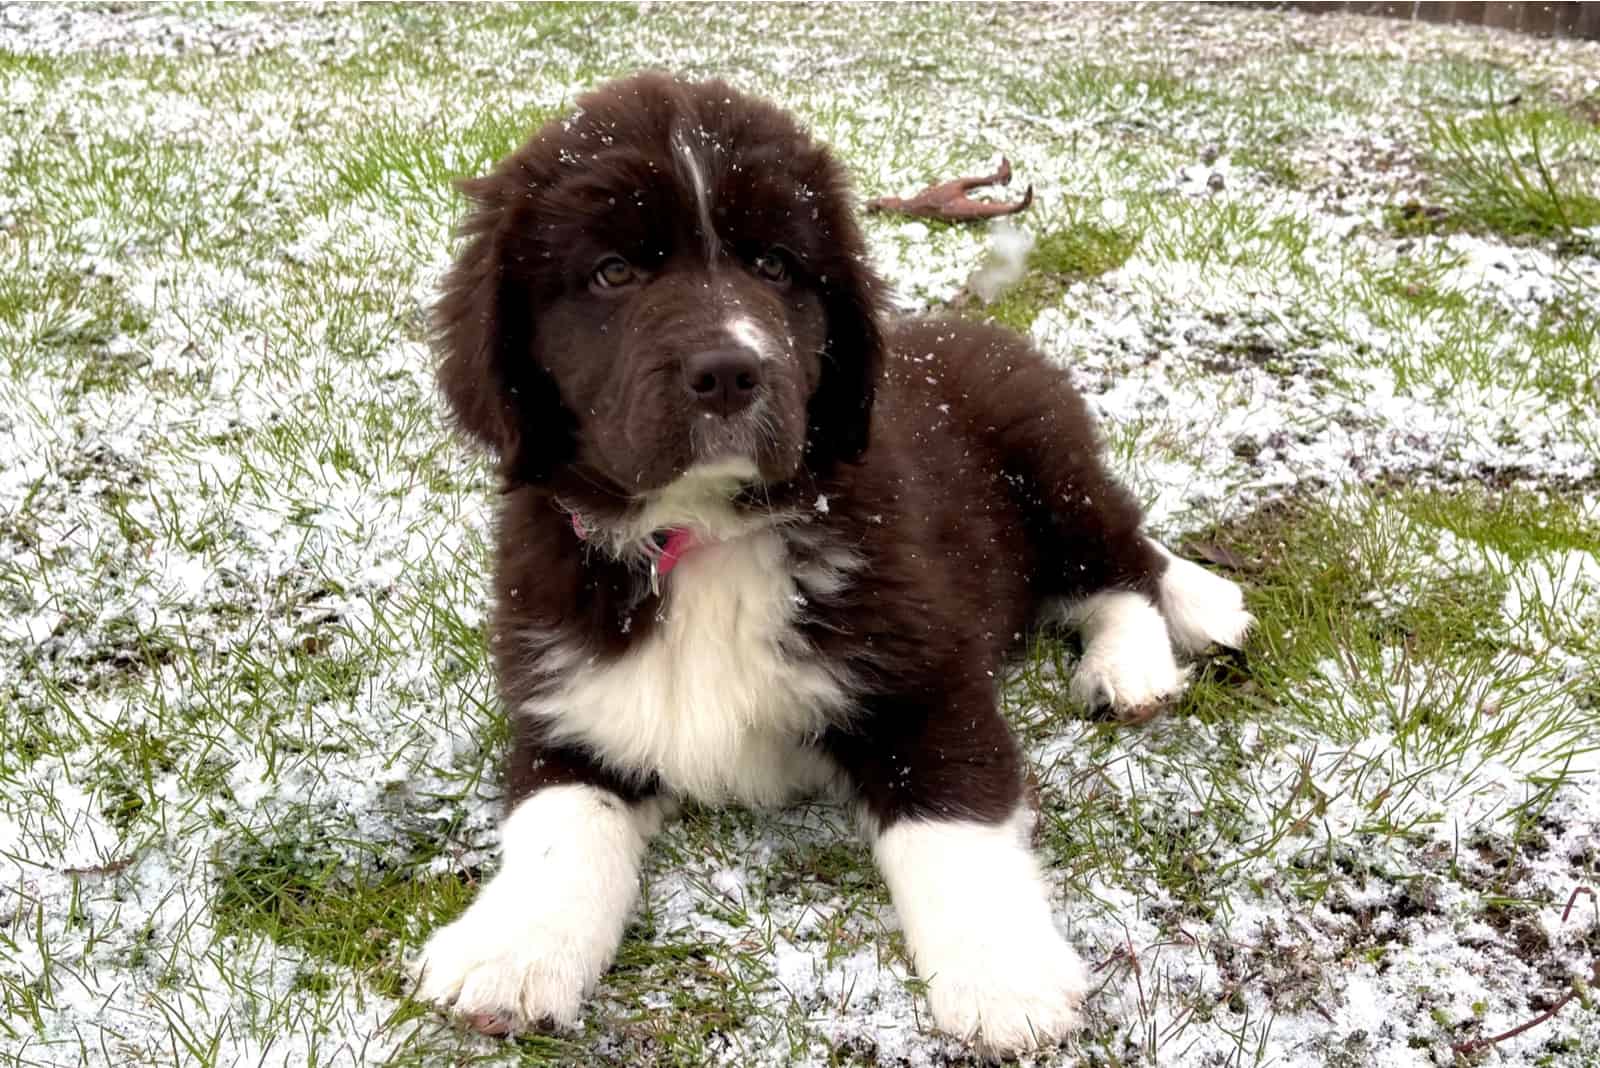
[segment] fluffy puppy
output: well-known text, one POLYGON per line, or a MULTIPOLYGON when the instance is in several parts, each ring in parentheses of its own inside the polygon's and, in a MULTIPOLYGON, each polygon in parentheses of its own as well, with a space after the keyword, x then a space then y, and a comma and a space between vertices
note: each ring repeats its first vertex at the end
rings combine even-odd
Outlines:
POLYGON ((1076 626, 1084 645, 1071 693, 1126 714, 1170 699, 1185 678, 1172 651, 1239 644, 1250 623, 1235 585, 1171 556, 1143 534, 1137 502, 1107 474, 1089 412, 1065 375, 1012 333, 957 319, 888 320, 839 166, 788 114, 719 82, 689 83, 650 73, 599 88, 464 190, 473 206, 437 311, 441 389, 460 427, 495 455, 501 480, 490 641, 512 730, 500 869, 464 916, 434 934, 415 964, 416 995, 491 1033, 572 1021, 619 946, 649 839, 677 799, 769 805, 828 789, 858 807, 939 1027, 999 1054, 1057 1040, 1076 1026, 1086 981, 1079 958, 1058 930, 1027 832, 1023 756, 997 709, 997 683, 1027 630, 1046 614, 1076 626))

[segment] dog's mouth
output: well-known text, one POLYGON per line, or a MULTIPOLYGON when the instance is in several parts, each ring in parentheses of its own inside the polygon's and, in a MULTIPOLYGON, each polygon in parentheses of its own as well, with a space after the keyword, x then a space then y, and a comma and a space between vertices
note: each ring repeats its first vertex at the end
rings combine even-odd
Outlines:
POLYGON ((685 397, 681 381, 663 372, 639 378, 608 401, 590 406, 580 428, 580 463, 632 505, 654 498, 713 495, 725 500, 745 488, 780 484, 793 479, 804 462, 806 409, 797 383, 775 375, 762 387, 762 395, 732 411, 715 410, 685 397))
POLYGON ((766 484, 753 456, 731 456, 697 463, 665 485, 633 496, 622 514, 603 518, 563 504, 581 523, 580 538, 605 544, 616 557, 634 554, 650 556, 664 547, 664 541, 679 533, 688 534, 697 545, 734 539, 762 525, 761 509, 752 510, 749 503, 763 494, 766 484))
POLYGON ((749 488, 760 485, 764 479, 754 453, 735 453, 701 460, 664 487, 641 496, 638 500, 640 511, 658 513, 669 519, 675 511, 687 516, 712 508, 726 507, 749 488))
POLYGON ((695 466, 686 476, 699 467, 719 469, 747 462, 753 472, 746 481, 757 479, 760 473, 757 469, 763 457, 778 451, 775 429, 764 404, 758 404, 734 418, 725 418, 706 413, 694 417, 689 426, 690 450, 695 466))

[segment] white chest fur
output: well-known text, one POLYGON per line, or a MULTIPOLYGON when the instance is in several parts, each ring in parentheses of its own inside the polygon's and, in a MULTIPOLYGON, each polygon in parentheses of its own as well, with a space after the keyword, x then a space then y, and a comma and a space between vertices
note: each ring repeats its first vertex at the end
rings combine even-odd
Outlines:
POLYGON ((554 690, 524 705, 524 714, 548 719, 553 739, 581 741, 612 767, 655 772, 669 792, 708 801, 737 800, 752 804, 775 803, 824 784, 830 774, 825 760, 801 746, 847 698, 842 682, 806 652, 793 624, 803 606, 780 537, 769 530, 694 549, 683 558, 665 581, 665 596, 651 632, 620 658, 602 659, 546 647, 542 655, 555 658, 560 680, 554 690))

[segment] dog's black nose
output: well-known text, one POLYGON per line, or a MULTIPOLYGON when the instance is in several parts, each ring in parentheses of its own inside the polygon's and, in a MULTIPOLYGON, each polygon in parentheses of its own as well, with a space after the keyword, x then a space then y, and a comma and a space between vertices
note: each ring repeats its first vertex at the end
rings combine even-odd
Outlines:
POLYGON ((684 366, 687 389, 697 405, 708 411, 730 416, 747 408, 759 394, 762 383, 761 364, 755 354, 742 349, 721 349, 699 352, 687 358, 684 366))

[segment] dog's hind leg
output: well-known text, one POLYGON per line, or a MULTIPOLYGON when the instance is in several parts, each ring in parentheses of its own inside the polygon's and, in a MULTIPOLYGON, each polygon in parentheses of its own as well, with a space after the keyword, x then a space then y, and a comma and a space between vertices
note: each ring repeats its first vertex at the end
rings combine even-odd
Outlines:
POLYGON ((1005 402, 1024 416, 996 431, 1007 480, 1018 490, 1029 513, 1047 590, 1069 602, 1068 616, 1081 626, 1092 615, 1118 622, 1115 630, 1143 634, 1153 643, 1154 625, 1125 598, 1113 602, 1121 607, 1108 608, 1110 591, 1132 591, 1153 600, 1180 650, 1196 654, 1214 645, 1239 649, 1253 622, 1238 584, 1174 555, 1142 532, 1143 512, 1134 498, 1106 469, 1090 413, 1064 372, 1039 360, 1020 364, 1000 388, 1010 393, 1005 402))
POLYGON ((1213 645, 1236 649, 1240 648, 1255 619, 1244 607, 1243 592, 1237 584, 1190 561, 1177 557, 1152 540, 1151 544, 1166 558, 1167 564, 1159 582, 1158 603, 1174 640, 1185 652, 1198 653, 1213 645))
POLYGON ((1024 515, 1034 553, 1035 585, 1044 604, 1059 605, 1059 618, 1079 631, 1084 651, 1070 688, 1075 698, 1089 705, 1109 705, 1119 716, 1137 716, 1165 702, 1180 690, 1186 677, 1173 656, 1173 640, 1186 650, 1236 638, 1243 631, 1236 618, 1210 618, 1202 602, 1217 599, 1217 591, 1195 576, 1143 532, 1143 512, 1136 499, 1108 470, 1093 418, 1064 369, 1050 364, 1015 337, 996 333, 987 338, 985 398, 986 435, 1002 479, 1024 515))
POLYGON ((979 351, 970 358, 950 361, 976 436, 982 440, 996 476, 1023 513, 1034 555, 1036 587, 1043 598, 1077 600, 1108 590, 1133 591, 1155 601, 1168 558, 1142 534, 1143 512, 1135 497, 1113 477, 1103 461, 1103 447, 1087 405, 1072 384, 1065 369, 1050 363, 1014 333, 965 323, 966 342, 979 351))
POLYGON ((1166 702, 1180 690, 1186 677, 1174 658, 1168 622, 1161 609, 1170 563, 1166 554, 1142 532, 1143 512, 1130 492, 1115 480, 1103 464, 1092 421, 1082 401, 1060 370, 1041 365, 1029 393, 1030 414, 1000 432, 1006 475, 1027 514, 1041 594, 1061 607, 1061 618, 1080 633, 1084 652, 1070 686, 1073 697, 1090 706, 1108 705, 1120 716, 1137 717, 1166 702))

